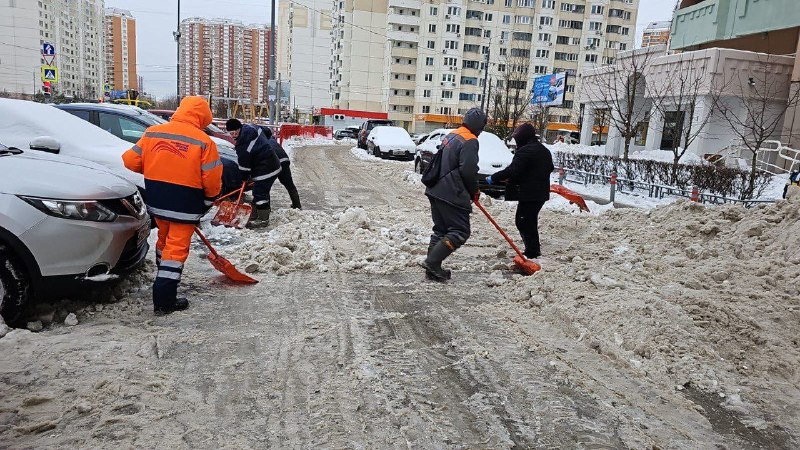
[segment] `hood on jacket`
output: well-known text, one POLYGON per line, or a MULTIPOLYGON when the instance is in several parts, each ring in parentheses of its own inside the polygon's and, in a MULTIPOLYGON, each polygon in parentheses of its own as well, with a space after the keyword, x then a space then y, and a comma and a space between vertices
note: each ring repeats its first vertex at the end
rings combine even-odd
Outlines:
POLYGON ((532 124, 528 123, 523 123, 517 127, 513 134, 513 138, 516 142, 518 149, 528 144, 536 141, 536 136, 535 129, 532 124))
POLYGON ((466 112, 463 119, 463 125, 468 129, 476 136, 477 136, 482 132, 485 127, 487 123, 487 116, 481 109, 477 108, 472 108, 466 112))
POLYGON ((258 138, 259 134, 262 134, 261 130, 255 126, 248 124, 243 124, 240 130, 239 134, 236 139, 236 145, 249 145, 250 142, 258 138))
POLYGON ((176 121, 186 123, 192 125, 201 130, 211 124, 213 119, 209 104, 204 98, 196 96, 189 96, 183 98, 178 108, 172 116, 170 121, 176 121))

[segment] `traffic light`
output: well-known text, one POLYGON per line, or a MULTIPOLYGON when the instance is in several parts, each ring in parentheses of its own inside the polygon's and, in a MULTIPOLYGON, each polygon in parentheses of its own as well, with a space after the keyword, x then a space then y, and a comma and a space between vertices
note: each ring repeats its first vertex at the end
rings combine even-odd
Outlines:
POLYGON ((42 91, 44 96, 49 97, 47 96, 51 96, 52 92, 51 82, 47 81, 45 81, 44 83, 43 81, 42 91))

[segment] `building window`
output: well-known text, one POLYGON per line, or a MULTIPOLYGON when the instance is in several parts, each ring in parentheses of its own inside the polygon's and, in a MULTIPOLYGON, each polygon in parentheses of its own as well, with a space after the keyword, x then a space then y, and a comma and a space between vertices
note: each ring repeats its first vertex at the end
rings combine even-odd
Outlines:
POLYGON ((437 16, 438 14, 438 8, 436 7, 430 7, 430 15, 433 16, 437 16))
POLYGON ((422 106, 422 113, 425 114, 429 114, 430 112, 430 106, 429 106, 425 105, 427 106, 422 106))
POLYGON ((542 9, 550 9, 554 10, 556 5, 556 1, 554 0, 542 0, 542 9))
POLYGON ((553 24, 553 17, 543 16, 541 17, 540 18, 540 25, 545 26, 552 26, 553 24))
POLYGON ((426 60, 425 65, 428 66, 433 66, 434 64, 434 58, 432 57, 426 57, 426 60))
POLYGON ((443 99, 452 99, 453 97, 453 91, 442 90, 441 97, 443 99))
POLYGON ((432 82, 433 79, 433 75, 431 74, 425 74, 424 79, 424 81, 428 82, 432 82))
POLYGON ((430 98, 431 96, 431 90, 425 89, 427 90, 423 90, 423 97, 426 98, 430 98))
POLYGON ((435 33, 436 31, 436 24, 430 24, 429 27, 429 32, 431 33, 435 33))
POLYGON ((431 40, 430 39, 427 43, 427 48, 430 49, 435 49, 435 41, 431 40))

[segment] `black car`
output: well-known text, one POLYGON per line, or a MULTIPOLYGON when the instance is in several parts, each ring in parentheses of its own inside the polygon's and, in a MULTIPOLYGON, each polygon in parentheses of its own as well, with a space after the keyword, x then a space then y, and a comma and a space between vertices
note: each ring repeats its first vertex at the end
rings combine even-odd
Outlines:
POLYGON ((348 138, 351 139, 356 139, 358 135, 358 130, 353 128, 346 128, 338 130, 334 133, 334 139, 339 140, 348 138))
MULTIPOLYGON (((55 107, 70 113, 95 125, 122 139, 132 143, 137 143, 148 127, 167 122, 164 119, 140 108, 132 106, 103 103, 72 103, 55 105, 55 107)), ((238 160, 234 146, 224 140, 212 136, 215 142, 223 164, 223 194, 241 187, 241 177, 238 167, 238 160)))
POLYGON ((368 149, 367 138, 372 130, 376 127, 381 126, 396 126, 392 120, 378 119, 371 119, 364 122, 359 128, 357 139, 357 147, 366 150, 368 149))

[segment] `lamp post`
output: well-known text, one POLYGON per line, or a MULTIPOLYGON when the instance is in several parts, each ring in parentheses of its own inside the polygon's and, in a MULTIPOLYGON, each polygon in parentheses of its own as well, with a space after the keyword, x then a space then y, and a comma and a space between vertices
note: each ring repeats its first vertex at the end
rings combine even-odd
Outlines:
POLYGON ((180 14, 180 0, 177 0, 177 26, 176 30, 173 34, 176 44, 177 53, 176 54, 177 57, 176 62, 176 95, 179 101, 181 97, 180 90, 180 39, 181 35, 180 30, 180 21, 181 23, 180 14))

